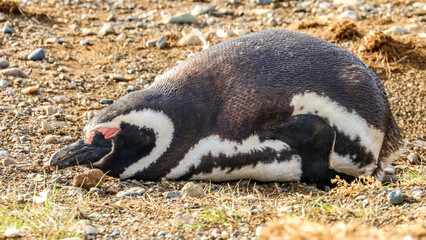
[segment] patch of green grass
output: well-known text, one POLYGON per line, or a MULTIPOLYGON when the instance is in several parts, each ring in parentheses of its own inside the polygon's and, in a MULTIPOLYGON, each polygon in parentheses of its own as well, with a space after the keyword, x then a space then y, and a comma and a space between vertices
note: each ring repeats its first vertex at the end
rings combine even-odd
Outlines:
POLYGON ((33 196, 27 196, 25 200, 18 200, 19 196, 16 192, 5 193, 0 201, 0 236, 3 236, 6 231, 14 229, 18 232, 18 236, 29 239, 58 239, 68 237, 81 236, 73 230, 73 227, 78 220, 76 217, 79 213, 75 207, 78 203, 81 208, 85 201, 81 201, 83 196, 68 196, 64 189, 56 189, 56 185, 50 186, 46 185, 43 190, 39 194, 35 189, 33 196))

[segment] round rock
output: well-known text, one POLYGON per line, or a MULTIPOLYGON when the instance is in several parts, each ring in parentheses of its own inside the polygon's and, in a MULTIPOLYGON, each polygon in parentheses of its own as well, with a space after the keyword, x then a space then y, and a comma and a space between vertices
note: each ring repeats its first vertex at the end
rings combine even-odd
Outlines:
POLYGON ((395 205, 397 204, 401 204, 403 201, 403 195, 401 189, 397 189, 389 193, 387 198, 389 202, 395 205))
POLYGON ((193 197, 200 198, 204 197, 204 192, 202 187, 192 182, 187 182, 181 190, 183 196, 188 196, 193 197))
POLYGON ((76 187, 81 187, 86 189, 90 189, 97 186, 99 187, 102 184, 103 180, 104 174, 101 170, 97 169, 92 169, 84 173, 76 175, 73 179, 72 185, 76 187))
POLYGON ((0 80, 0 87, 8 87, 10 84, 7 80, 0 80))
POLYGON ((5 68, 9 67, 9 63, 8 60, 1 58, 0 59, 0 67, 1 69, 5 69, 5 68))
POLYGON ((6 26, 5 25, 2 31, 4 34, 12 34, 13 32, 13 31, 10 27, 6 26))
POLYGON ((45 56, 45 52, 43 48, 39 48, 35 49, 28 57, 28 60, 37 61, 43 60, 45 56))

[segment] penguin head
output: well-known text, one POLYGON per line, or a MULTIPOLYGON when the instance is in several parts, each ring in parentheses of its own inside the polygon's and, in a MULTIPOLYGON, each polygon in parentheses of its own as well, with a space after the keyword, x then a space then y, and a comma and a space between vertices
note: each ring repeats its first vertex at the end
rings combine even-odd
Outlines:
POLYGON ((112 105, 102 110, 93 118, 88 122, 83 131, 84 139, 63 148, 52 155, 50 161, 51 168, 63 168, 76 165, 91 165, 96 168, 99 168, 109 175, 123 179, 130 178, 156 161, 169 147, 173 137, 174 127, 170 119, 164 112, 147 108, 139 109, 134 109, 126 112, 112 105))

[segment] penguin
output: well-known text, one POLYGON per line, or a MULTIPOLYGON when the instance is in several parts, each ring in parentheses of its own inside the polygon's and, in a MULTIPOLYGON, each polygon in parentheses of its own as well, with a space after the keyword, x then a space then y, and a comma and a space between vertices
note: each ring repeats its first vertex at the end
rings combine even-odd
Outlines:
POLYGON ((335 45, 315 37, 288 30, 265 30, 229 40, 202 51, 158 77, 149 88, 128 94, 100 111, 88 122, 83 131, 84 138, 58 151, 51 156, 50 163, 51 168, 63 168, 76 165, 90 165, 121 179, 133 179, 154 181, 163 178, 174 180, 208 180, 217 182, 244 179, 269 182, 301 181, 327 184, 338 175, 350 181, 357 177, 371 175, 382 181, 385 170, 400 153, 401 137, 400 131, 392 114, 384 87, 371 69, 352 53, 335 45))

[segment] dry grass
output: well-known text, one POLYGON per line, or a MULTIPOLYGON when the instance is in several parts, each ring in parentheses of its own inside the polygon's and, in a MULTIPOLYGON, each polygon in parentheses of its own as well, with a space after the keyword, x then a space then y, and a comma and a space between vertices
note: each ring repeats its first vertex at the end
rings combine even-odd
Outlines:
POLYGON ((386 239, 390 240, 413 239, 426 239, 426 223, 424 222, 411 226, 406 230, 400 232, 393 230, 386 231, 373 228, 361 224, 340 222, 330 225, 322 224, 301 219, 302 218, 288 217, 283 219, 269 223, 266 229, 261 232, 260 239, 269 240, 339 240, 343 239, 348 240, 356 240, 360 239, 367 240, 386 239))

